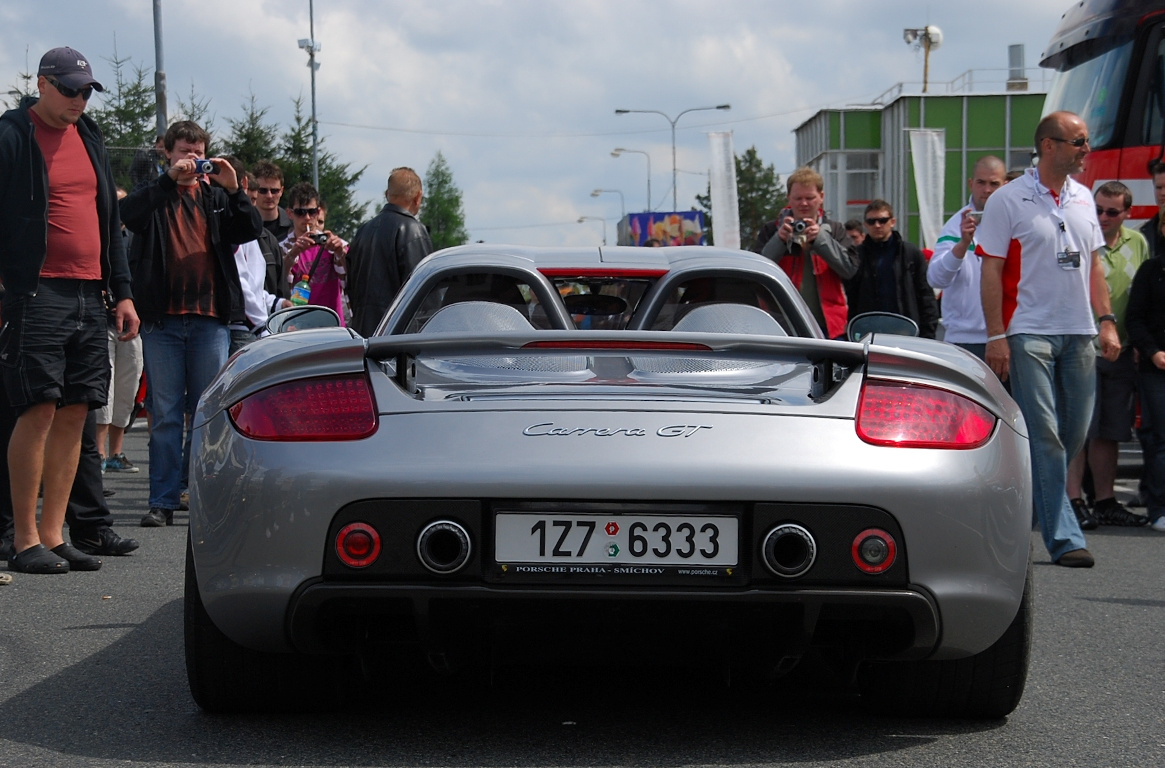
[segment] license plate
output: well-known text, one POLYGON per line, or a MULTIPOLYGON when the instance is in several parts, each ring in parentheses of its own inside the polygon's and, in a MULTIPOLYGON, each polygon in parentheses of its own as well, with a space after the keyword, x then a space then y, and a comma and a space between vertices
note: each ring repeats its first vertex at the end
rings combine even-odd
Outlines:
POLYGON ((632 564, 682 566, 735 566, 738 559, 738 519, 730 516, 597 515, 498 513, 495 525, 495 559, 497 563, 632 564))

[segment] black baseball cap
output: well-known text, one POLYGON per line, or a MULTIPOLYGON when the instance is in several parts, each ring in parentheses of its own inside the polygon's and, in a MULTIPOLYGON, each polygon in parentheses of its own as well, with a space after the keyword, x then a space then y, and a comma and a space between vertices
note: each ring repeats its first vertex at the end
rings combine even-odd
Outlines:
POLYGON ((52 76, 61 84, 69 88, 80 89, 91 86, 99 92, 103 92, 103 87, 93 76, 92 70, 87 60, 81 53, 69 47, 59 47, 46 52, 42 57, 37 74, 41 76, 52 76))

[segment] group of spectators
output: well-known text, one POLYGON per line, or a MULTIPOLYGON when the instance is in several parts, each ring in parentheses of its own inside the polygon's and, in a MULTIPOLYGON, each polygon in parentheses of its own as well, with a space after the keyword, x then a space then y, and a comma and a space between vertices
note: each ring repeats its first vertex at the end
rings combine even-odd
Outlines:
POLYGON ((918 325, 920 335, 934 339, 940 316, 934 292, 926 282, 926 260, 918 246, 907 241, 897 230, 892 204, 877 198, 866 205, 864 223, 854 220, 845 224, 828 218, 824 211, 824 181, 819 173, 805 166, 791 173, 787 180, 787 207, 778 213, 777 218, 761 228, 752 249, 777 263, 789 276, 829 338, 843 339, 848 319, 870 311, 885 311, 907 316, 918 325))
POLYGON ((188 422, 202 393, 230 355, 263 334, 269 313, 290 305, 291 286, 302 281, 307 303, 328 307, 360 333, 369 336, 409 273, 433 248, 427 231, 416 218, 422 199, 421 180, 411 168, 397 168, 389 175, 385 207, 348 242, 325 227, 326 210, 317 190, 307 182, 296 183, 284 196, 282 171, 272 162, 259 162, 249 173, 235 157, 206 157, 210 135, 193 121, 176 121, 159 139, 163 163, 151 167, 128 194, 116 188, 100 130, 84 112, 93 90, 103 90, 85 57, 72 48, 56 48, 43 55, 37 73, 37 92, 0 116, 0 250, 0 278, 5 292, 0 307, 0 444, 6 445, 7 460, 0 463, 0 556, 12 571, 41 574, 100 569, 102 556, 124 555, 138 548, 138 542, 115 533, 101 483, 102 471, 138 471, 120 449, 143 368, 148 387, 149 443, 149 509, 140 522, 147 527, 172 525, 175 510, 185 509, 191 435, 188 422))
POLYGON ((1088 127, 1076 114, 1058 111, 1043 118, 1035 130, 1036 164, 1024 171, 1008 173, 1001 159, 985 155, 973 166, 969 201, 945 223, 930 260, 896 231, 892 207, 880 199, 867 204, 864 221, 837 222, 825 218, 822 176, 804 167, 788 177, 788 206, 762 230, 753 249, 784 268, 829 337, 842 338, 847 319, 869 311, 890 311, 914 319, 922 336, 935 337, 939 319, 935 290, 940 290, 944 338, 982 359, 1006 386, 1023 413, 1030 439, 1035 520, 1054 563, 1068 567, 1091 567, 1095 561, 1082 532, 1102 525, 1143 526, 1165 533, 1165 257, 1165 164, 1154 168, 1154 187, 1160 212, 1138 232, 1124 226, 1134 203, 1128 187, 1111 181, 1092 192, 1070 177, 1080 172, 1089 149, 1088 127), (1139 497, 1149 514, 1137 515, 1114 498, 1119 443, 1131 439, 1139 391, 1144 469, 1139 497), (1082 491, 1086 470, 1091 473, 1094 502, 1089 506, 1082 491))

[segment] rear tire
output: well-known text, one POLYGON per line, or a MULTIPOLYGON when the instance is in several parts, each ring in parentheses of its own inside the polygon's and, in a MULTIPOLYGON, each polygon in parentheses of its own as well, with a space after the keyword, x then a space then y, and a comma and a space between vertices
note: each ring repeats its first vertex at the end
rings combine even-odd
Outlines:
POLYGON ((995 643, 980 653, 964 659, 939 661, 903 662, 866 662, 859 672, 858 682, 862 697, 868 707, 882 713, 915 716, 939 716, 981 719, 996 719, 1005 717, 1017 707, 1024 691, 1029 665, 1032 634, 1032 573, 1030 563, 1018 612, 1011 624, 995 643))
POLYGON ((214 625, 203 605, 196 577, 191 543, 188 536, 186 559, 184 621, 185 657, 189 685, 192 696, 200 708, 211 713, 252 712, 298 712, 334 709, 340 700, 335 689, 337 681, 344 678, 338 672, 342 658, 290 653, 268 653, 251 650, 232 641, 214 625))

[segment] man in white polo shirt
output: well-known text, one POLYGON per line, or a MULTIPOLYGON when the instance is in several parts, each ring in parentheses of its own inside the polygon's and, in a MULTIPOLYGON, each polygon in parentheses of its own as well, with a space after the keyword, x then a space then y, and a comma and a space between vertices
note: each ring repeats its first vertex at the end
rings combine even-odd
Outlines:
POLYGON ((981 294, 987 329, 986 362, 1001 379, 1007 379, 1027 425, 1033 469, 1033 499, 1044 542, 1054 563, 1068 567, 1091 567, 1094 562, 1066 493, 1067 461, 1081 449, 1091 417, 1095 393, 1093 338, 1098 331, 1093 312, 1099 320, 1100 350, 1105 359, 1115 360, 1121 350, 1102 265, 1097 252, 1105 244, 1090 191, 1069 177, 1081 171, 1089 149, 1087 125, 1073 112, 1055 112, 1041 119, 1035 134, 1037 166, 990 196, 975 236, 981 263, 981 294))

